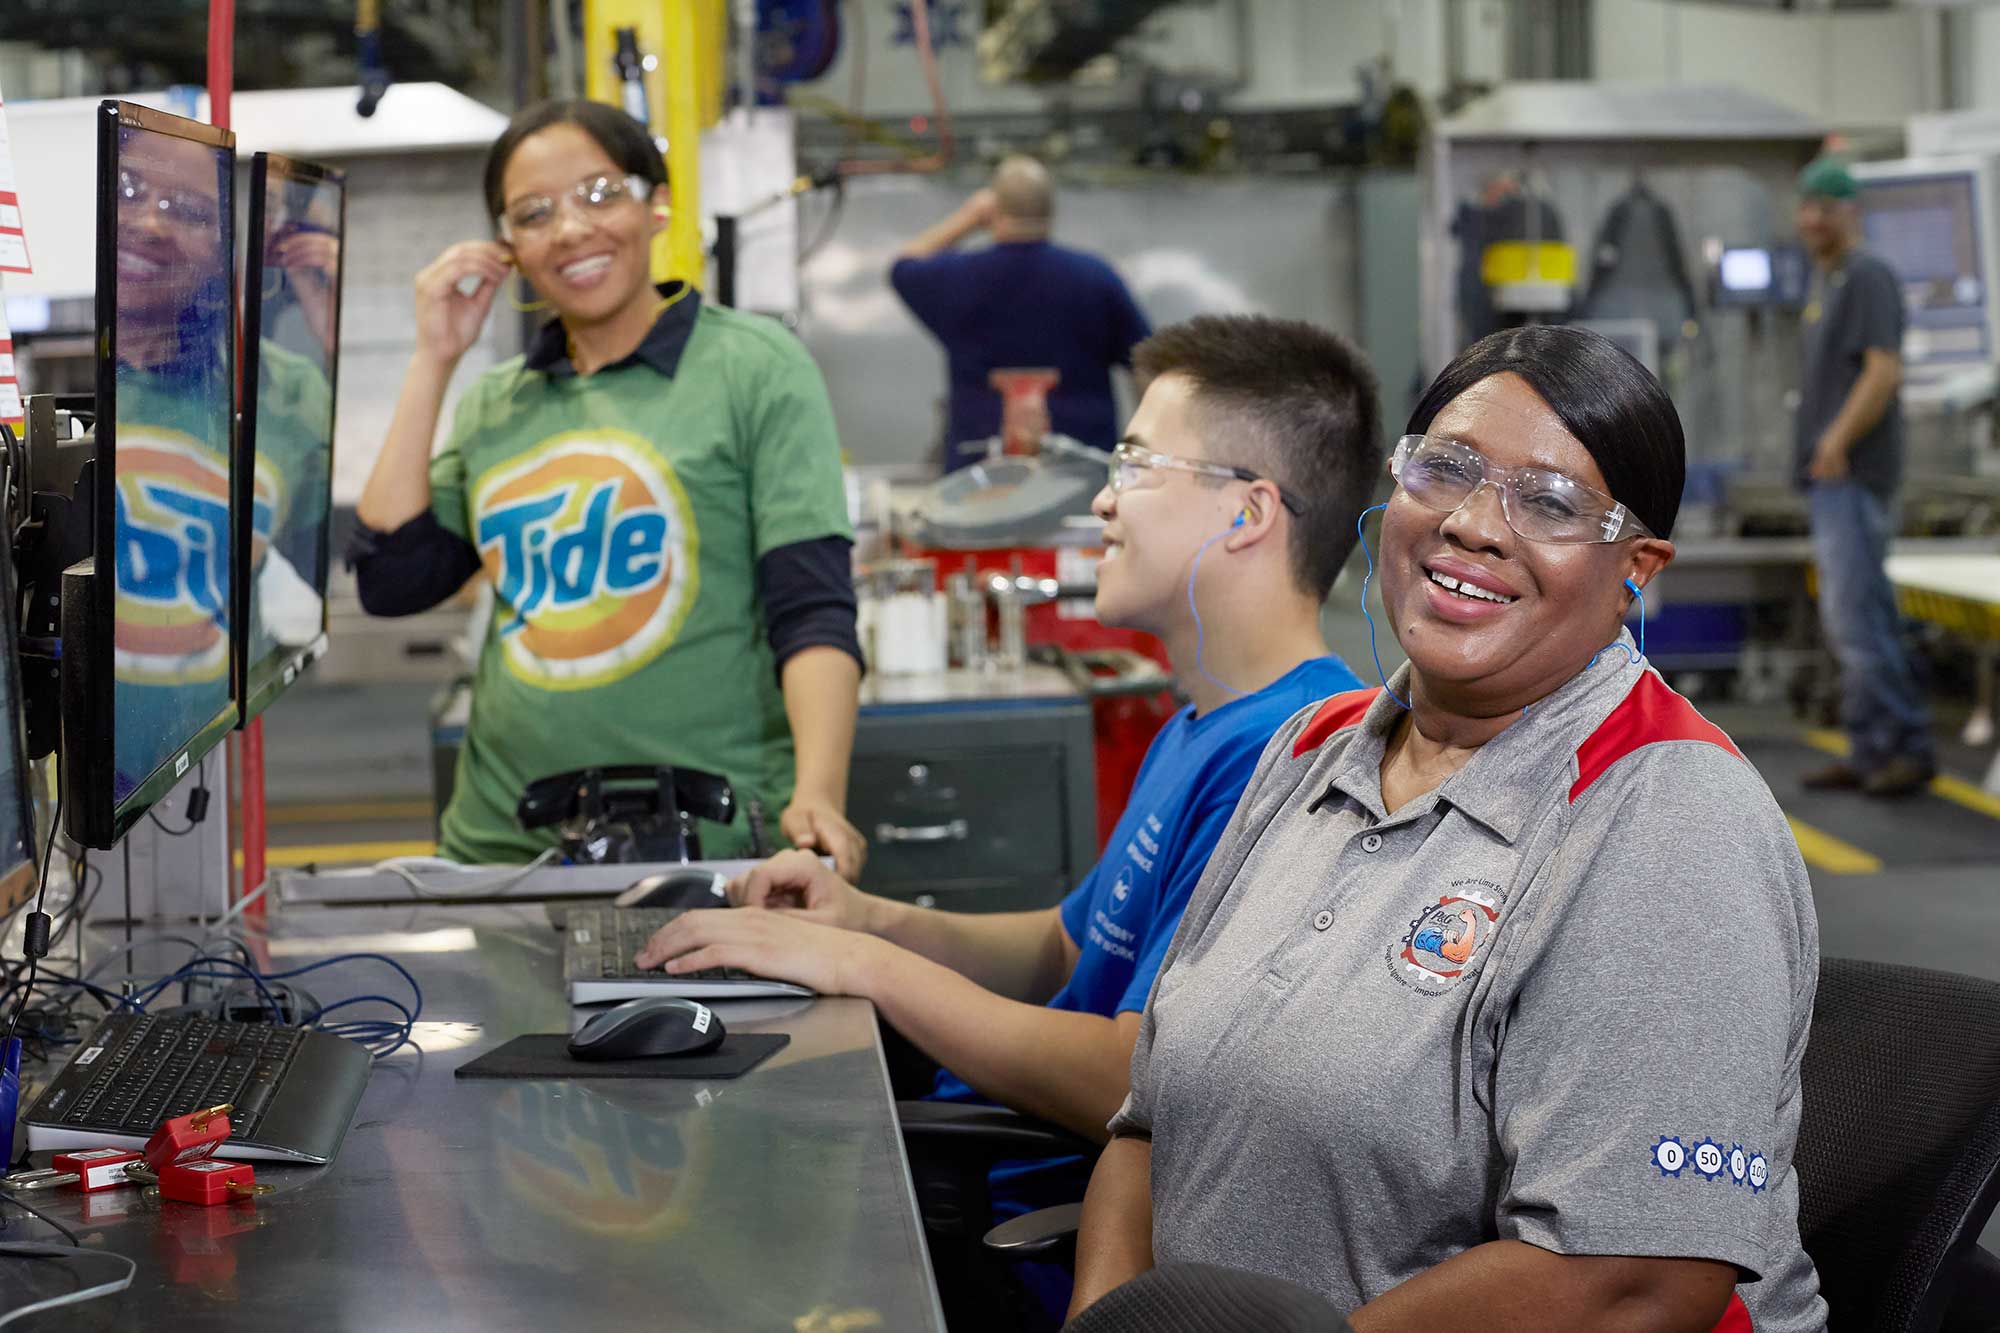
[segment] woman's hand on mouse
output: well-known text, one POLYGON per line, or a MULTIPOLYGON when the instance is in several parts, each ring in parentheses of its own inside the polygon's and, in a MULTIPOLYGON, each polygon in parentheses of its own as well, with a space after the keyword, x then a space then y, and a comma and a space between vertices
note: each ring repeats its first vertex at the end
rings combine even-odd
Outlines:
POLYGON ((850 880, 857 877, 866 858, 867 844, 860 831, 828 800, 800 793, 780 812, 780 831, 796 848, 833 856, 838 873, 850 880))
POLYGON ((849 930, 870 931, 871 898, 846 881, 812 852, 796 850, 783 852, 749 869, 728 886, 732 906, 773 909, 823 925, 849 930))
POLYGON ((821 924, 798 913, 762 911, 686 912, 657 931, 634 958, 640 968, 662 967, 671 975, 719 967, 739 968, 770 978, 804 985, 822 994, 865 995, 871 955, 884 945, 872 936, 821 924))

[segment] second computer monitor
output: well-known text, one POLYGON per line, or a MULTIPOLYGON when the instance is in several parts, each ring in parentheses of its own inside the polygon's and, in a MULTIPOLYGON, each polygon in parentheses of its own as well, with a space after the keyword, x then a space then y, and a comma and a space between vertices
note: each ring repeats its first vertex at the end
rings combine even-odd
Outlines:
POLYGON ((234 138, 229 132, 127 103, 108 101, 99 108, 97 331, 99 347, 93 505, 94 561, 66 572, 63 582, 63 791, 69 832, 83 846, 108 847, 208 754, 236 722, 230 625, 237 556, 231 514, 234 398, 234 138))
POLYGON ((332 465, 346 185, 339 171, 273 154, 257 153, 251 166, 244 290, 244 400, 236 476, 238 541, 249 554, 248 572, 237 588, 241 720, 245 723, 262 712, 325 649, 332 465))

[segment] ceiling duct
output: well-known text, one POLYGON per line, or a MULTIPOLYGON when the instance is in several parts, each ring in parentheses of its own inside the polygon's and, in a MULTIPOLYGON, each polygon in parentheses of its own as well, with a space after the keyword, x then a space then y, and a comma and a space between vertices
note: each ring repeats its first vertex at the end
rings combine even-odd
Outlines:
POLYGON ((991 82, 1054 82, 1068 79, 1089 62, 1107 53, 1155 13, 1168 7, 1176 0, 1013 0, 1000 15, 989 22, 978 43, 983 75, 991 82))

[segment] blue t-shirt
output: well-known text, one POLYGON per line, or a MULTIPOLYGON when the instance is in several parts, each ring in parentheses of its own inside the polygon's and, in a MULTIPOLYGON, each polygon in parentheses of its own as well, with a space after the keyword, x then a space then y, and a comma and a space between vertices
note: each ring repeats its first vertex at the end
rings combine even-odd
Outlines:
MULTIPOLYGON (((1049 1007, 1108 1016, 1142 1009, 1187 902, 1266 745, 1284 722, 1309 704, 1362 685, 1339 659, 1330 655, 1306 661, 1262 690, 1196 717, 1191 705, 1177 713, 1153 739, 1106 853, 1060 907, 1064 927, 1081 952, 1067 984, 1048 1002, 1049 1007)), ((940 1071, 932 1097, 967 1102, 983 1099, 950 1071, 940 1071)))
POLYGON ((1107 450, 1120 435, 1110 380, 1112 366, 1130 366, 1132 347, 1151 333, 1150 326, 1118 274, 1101 258, 1045 242, 1005 243, 967 252, 948 251, 926 259, 901 259, 891 268, 890 282, 909 307, 945 347, 948 362, 949 415, 944 442, 948 469, 974 460, 973 452, 956 448, 1000 433, 1001 397, 988 383, 992 369, 1053 367, 1062 377, 1047 399, 1052 431, 1107 450))

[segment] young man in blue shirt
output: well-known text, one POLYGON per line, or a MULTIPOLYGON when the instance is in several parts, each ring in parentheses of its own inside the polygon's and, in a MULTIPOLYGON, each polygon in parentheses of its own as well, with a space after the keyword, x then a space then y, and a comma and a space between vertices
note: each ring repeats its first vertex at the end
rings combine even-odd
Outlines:
POLYGON ((989 378, 994 370, 1048 368, 1061 376, 1047 398, 1048 429, 1105 450, 1117 439, 1117 413, 1111 386, 1112 367, 1130 367, 1133 347, 1151 332, 1147 321, 1119 275, 1101 258, 1050 241, 1055 195, 1047 170, 1032 158, 1016 155, 1001 161, 990 185, 902 247, 890 273, 891 284, 912 312, 942 344, 947 359, 948 413, 944 442, 946 471, 983 458, 987 441, 1001 433, 1002 397, 989 378), (959 252, 956 245, 982 230, 991 234, 992 246, 959 252))
POLYGON ((1161 331, 1136 351, 1143 396, 1093 508, 1106 521, 1095 608, 1103 624, 1146 629, 1162 638, 1189 703, 1156 736, 1105 855, 1061 905, 1024 913, 978 914, 924 909, 861 892, 807 853, 786 853, 756 868, 731 889, 738 904, 775 910, 689 912, 659 931, 637 960, 673 972, 728 965, 872 1001, 885 1019, 943 1068, 934 1096, 998 1102, 1099 1141, 1126 1094, 1130 1060, 1147 994, 1187 900, 1267 741, 1298 710, 1360 682, 1326 647, 1318 627, 1321 604, 1354 545, 1356 519, 1371 495, 1382 460, 1376 379, 1364 356, 1345 340, 1308 324, 1257 317, 1204 317, 1161 331))

